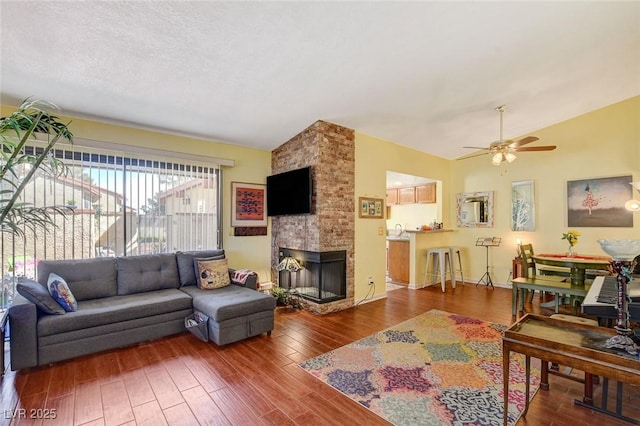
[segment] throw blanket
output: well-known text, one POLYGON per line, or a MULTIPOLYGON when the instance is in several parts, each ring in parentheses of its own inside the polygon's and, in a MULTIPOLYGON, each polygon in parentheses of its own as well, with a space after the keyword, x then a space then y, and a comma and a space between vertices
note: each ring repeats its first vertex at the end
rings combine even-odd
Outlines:
POLYGON ((231 279, 234 283, 242 285, 245 285, 248 277, 254 274, 255 273, 251 270, 247 269, 241 269, 233 271, 231 279))

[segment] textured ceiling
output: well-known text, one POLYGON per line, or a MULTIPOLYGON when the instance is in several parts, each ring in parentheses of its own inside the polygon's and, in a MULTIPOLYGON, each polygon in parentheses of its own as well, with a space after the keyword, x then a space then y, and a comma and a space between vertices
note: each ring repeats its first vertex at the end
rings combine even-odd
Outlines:
MULTIPOLYGON (((28 96, 59 104, 65 114, 267 149, 275 148, 319 118, 448 159, 468 153, 462 145, 485 146, 499 138, 499 117, 493 108, 505 103, 504 134, 508 138, 524 135, 547 126, 640 94, 640 2, 283 2, 87 1, 0 1, 1 46, 1 104, 15 105, 28 96)), ((535 144, 559 144, 563 141, 540 141, 535 144)))

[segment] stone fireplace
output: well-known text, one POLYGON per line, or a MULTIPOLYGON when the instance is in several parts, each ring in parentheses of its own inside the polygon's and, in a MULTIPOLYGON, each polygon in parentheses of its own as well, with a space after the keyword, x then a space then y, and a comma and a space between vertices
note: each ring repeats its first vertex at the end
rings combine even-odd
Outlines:
POLYGON ((344 263, 345 287, 336 289, 332 287, 333 280, 318 283, 323 287, 316 289, 319 293, 302 298, 304 308, 318 314, 324 314, 352 307, 354 303, 354 233, 356 211, 354 190, 355 182, 355 132, 351 129, 323 121, 317 121, 303 131, 272 151, 272 175, 304 167, 311 166, 312 186, 312 203, 311 214, 271 217, 271 248, 272 280, 285 289, 297 279, 318 280, 320 275, 325 276, 325 271, 337 266, 331 261, 325 266, 323 260, 333 252, 344 252, 344 263), (310 256, 312 268, 307 269, 305 260, 305 269, 289 276, 289 272, 279 274, 275 268, 281 260, 281 250, 285 249, 314 254, 310 256), (340 297, 329 296, 328 292, 334 293, 340 297))

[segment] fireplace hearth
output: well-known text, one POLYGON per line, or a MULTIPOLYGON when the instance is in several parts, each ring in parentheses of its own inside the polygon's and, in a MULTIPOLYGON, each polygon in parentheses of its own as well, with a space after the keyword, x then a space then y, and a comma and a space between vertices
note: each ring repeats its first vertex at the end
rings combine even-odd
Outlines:
POLYGON ((302 270, 295 272, 279 271, 279 286, 296 292, 301 297, 310 301, 321 304, 344 299, 346 298, 346 250, 319 252, 283 248, 279 250, 279 261, 288 256, 293 257, 301 264, 302 270))

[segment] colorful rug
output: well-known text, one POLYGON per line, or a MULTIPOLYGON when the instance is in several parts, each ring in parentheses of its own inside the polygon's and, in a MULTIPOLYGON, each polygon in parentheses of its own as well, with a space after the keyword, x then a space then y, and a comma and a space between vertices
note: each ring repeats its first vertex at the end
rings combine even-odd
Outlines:
MULTIPOLYGON (((303 362, 298 365, 311 374, 395 425, 503 425, 502 333, 505 326, 437 310, 431 311, 350 344, 303 362)), ((525 369, 523 356, 512 353, 510 362, 509 423, 514 425, 525 407, 525 369)), ((532 367, 530 399, 539 388, 539 370, 532 367)))

